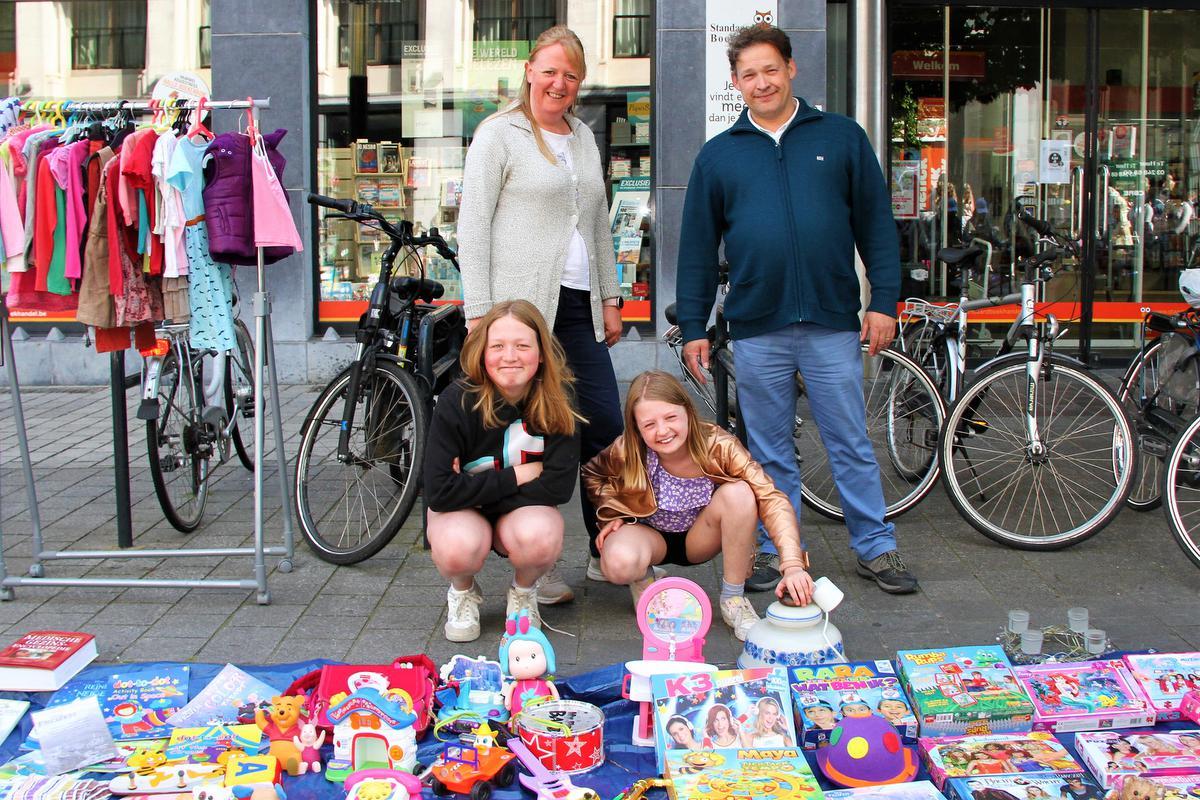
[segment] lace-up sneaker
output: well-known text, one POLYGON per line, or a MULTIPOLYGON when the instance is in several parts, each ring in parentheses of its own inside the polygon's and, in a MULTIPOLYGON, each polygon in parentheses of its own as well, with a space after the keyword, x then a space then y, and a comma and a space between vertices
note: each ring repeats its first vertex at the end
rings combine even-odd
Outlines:
POLYGON ((774 553, 759 552, 754 559, 752 574, 745 583, 745 590, 759 592, 773 590, 781 579, 781 574, 779 569, 780 561, 779 555, 774 553))
POLYGON ((739 595, 726 598, 720 601, 720 608, 722 617, 725 622, 732 630, 735 637, 741 641, 745 641, 747 634, 751 627, 758 622, 760 618, 750 602, 745 596, 739 595))
POLYGON ((507 591, 506 617, 517 615, 522 609, 527 611, 532 624, 540 628, 542 624, 538 604, 538 591, 536 583, 534 587, 522 588, 511 584, 507 591))
POLYGON ((869 561, 857 559, 856 570, 858 575, 875 581, 879 588, 888 593, 897 594, 913 593, 920 589, 916 578, 908 569, 897 550, 888 551, 869 561))
POLYGON ((575 596, 573 590, 560 575, 556 566, 540 578, 537 583, 537 599, 540 604, 553 605, 571 602, 575 596))
POLYGON ((461 591, 450 587, 447 592, 448 611, 444 631, 447 640, 453 642, 471 642, 480 637, 480 615, 479 608, 482 601, 482 593, 478 583, 474 581, 469 589, 461 591))
POLYGON ((662 575, 663 571, 657 567, 652 567, 643 577, 635 581, 629 585, 635 610, 644 591, 662 575))

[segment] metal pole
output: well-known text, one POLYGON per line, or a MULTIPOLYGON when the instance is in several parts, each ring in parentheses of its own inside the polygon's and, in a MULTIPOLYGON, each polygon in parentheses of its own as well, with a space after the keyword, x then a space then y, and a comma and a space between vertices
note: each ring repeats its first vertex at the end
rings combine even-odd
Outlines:
POLYGON ((882 0, 855 0, 853 6, 853 27, 854 117, 864 129, 886 174, 888 167, 888 142, 886 78, 886 14, 882 0))
MULTIPOLYGON (((37 556, 42 547, 42 536, 39 510, 33 476, 26 427, 20 395, 19 384, 11 338, 11 331, 6 307, 0 302, 0 358, 5 364, 12 399, 13 413, 26 488, 26 493, 30 516, 34 558, 32 569, 41 569, 37 556)), ((0 545, 0 579, 7 578, 7 570, 3 558, 3 547, 0 545)), ((4 588, 0 590, 0 600, 10 600, 13 596, 11 589, 4 588)))
POLYGON ((130 478, 128 450, 128 426, 125 396, 124 351, 115 351, 110 356, 110 382, 113 428, 114 462, 114 484, 116 500, 118 548, 130 548, 133 543, 132 528, 130 478))
POLYGON ((269 313, 265 320, 265 340, 263 346, 269 373, 273 424, 281 502, 281 512, 284 530, 284 545, 285 555, 278 565, 280 571, 286 573, 292 571, 294 551, 294 534, 291 514, 292 506, 282 426, 282 419, 279 396, 279 386, 274 356, 272 323, 269 313))

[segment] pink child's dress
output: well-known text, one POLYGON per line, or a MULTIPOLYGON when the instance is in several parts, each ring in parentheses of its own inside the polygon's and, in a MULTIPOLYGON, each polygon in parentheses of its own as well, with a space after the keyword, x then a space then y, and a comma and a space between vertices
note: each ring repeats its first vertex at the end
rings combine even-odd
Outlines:
POLYGON ((524 705, 535 698, 553 696, 549 682, 543 679, 522 679, 515 682, 510 701, 510 712, 514 715, 519 714, 524 705))

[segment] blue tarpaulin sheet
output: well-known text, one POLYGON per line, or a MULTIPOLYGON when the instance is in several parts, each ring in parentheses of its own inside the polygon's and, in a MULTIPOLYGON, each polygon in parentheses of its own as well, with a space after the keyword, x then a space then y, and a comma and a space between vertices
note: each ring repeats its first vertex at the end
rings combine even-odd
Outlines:
MULTIPOLYGON (((560 679, 558 685, 562 696, 594 704, 603 710, 606 718, 604 734, 606 761, 601 767, 573 778, 575 785, 592 788, 603 798, 613 798, 637 779, 656 774, 653 749, 631 746, 630 738, 637 705, 620 697, 624 664, 616 664, 576 676, 560 679)), ((331 800, 345 796, 341 786, 328 782, 322 774, 284 778, 288 800, 331 800)), ((332 661, 319 659, 289 664, 242 667, 246 672, 282 690, 298 678, 332 661)), ((0 746, 0 764, 20 755, 20 745, 30 731, 32 723, 28 713, 18 727, 0 746)), ((193 697, 213 678, 223 665, 191 664, 189 692, 193 697)), ((442 751, 444 744, 428 733, 420 745, 418 759, 421 764, 430 764, 442 751)), ((43 708, 52 693, 33 694, 0 692, 1 697, 31 700, 31 711, 43 708)), ((119 672, 123 665, 92 665, 74 680, 119 672)), ((493 796, 499 800, 512 800, 529 796, 515 785, 507 789, 497 789, 493 796)), ((1061 733, 1058 737, 1074 755, 1074 735, 1061 733)), ((1185 722, 1158 726, 1158 731, 1199 726, 1185 722)), ((811 753, 806 754, 823 787, 833 788, 821 777, 811 753)), ((327 760, 333 748, 327 743, 322 753, 327 760)), ((923 766, 918 779, 928 779, 923 766)), ((153 667, 152 663, 137 666, 153 667)))

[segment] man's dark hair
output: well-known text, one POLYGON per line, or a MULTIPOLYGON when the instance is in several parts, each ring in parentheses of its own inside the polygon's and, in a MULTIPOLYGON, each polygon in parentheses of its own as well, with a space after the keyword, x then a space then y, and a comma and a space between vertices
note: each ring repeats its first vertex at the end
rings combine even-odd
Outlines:
POLYGON ((787 34, 777 27, 768 25, 757 24, 745 27, 738 31, 730 41, 727 50, 731 71, 736 74, 736 63, 741 52, 751 46, 762 43, 771 45, 780 53, 785 63, 792 58, 792 48, 790 40, 787 34))

